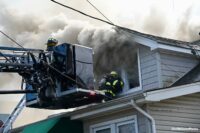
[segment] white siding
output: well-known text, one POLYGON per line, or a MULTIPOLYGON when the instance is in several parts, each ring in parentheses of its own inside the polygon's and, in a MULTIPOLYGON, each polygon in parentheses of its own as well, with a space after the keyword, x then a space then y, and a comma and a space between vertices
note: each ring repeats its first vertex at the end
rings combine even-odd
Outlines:
POLYGON ((140 64, 142 85, 143 90, 158 88, 159 88, 159 83, 158 72, 158 68, 157 55, 158 53, 154 51, 151 51, 150 48, 144 47, 141 46, 139 49, 140 64))
POLYGON ((148 112, 152 115, 156 122, 156 125, 157 133, 174 133, 178 131, 172 131, 171 128, 173 127, 192 128, 196 128, 200 129, 200 93, 196 93, 198 94, 194 94, 180 97, 162 101, 160 102, 148 104, 147 109, 148 107, 148 112))
POLYGON ((162 87, 166 87, 170 85, 180 78, 197 65, 198 61, 193 57, 189 57, 178 54, 172 54, 161 52, 160 53, 160 61, 161 71, 162 87))

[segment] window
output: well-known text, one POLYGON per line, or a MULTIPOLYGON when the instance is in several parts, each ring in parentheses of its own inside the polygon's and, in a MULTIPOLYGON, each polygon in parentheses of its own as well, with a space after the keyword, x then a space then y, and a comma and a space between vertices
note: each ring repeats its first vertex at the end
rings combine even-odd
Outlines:
POLYGON ((135 125, 134 121, 128 121, 126 122, 118 123, 117 126, 117 133, 136 133, 135 125))
POLYGON ((90 133, 138 133, 137 124, 136 116, 129 116, 131 117, 127 117, 123 118, 110 121, 94 125, 93 124, 90 128, 90 133))
POLYGON ((95 128, 93 132, 94 133, 111 133, 111 126, 102 126, 104 127, 95 128))
POLYGON ((141 75, 139 55, 139 49, 134 49, 131 54, 131 58, 129 58, 128 62, 124 69, 121 70, 121 76, 124 82, 125 82, 123 92, 124 93, 126 94, 127 93, 136 91, 141 90, 141 75))

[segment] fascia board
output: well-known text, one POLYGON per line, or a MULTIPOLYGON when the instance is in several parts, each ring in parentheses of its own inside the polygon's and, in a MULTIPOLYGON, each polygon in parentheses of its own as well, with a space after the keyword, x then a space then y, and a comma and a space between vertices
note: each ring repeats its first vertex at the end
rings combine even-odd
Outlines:
POLYGON ((200 92, 200 82, 196 82, 198 83, 195 83, 179 86, 166 89, 153 91, 144 93, 146 103, 147 102, 154 102, 168 99, 177 97, 186 95, 200 92))
POLYGON ((189 54, 192 54, 191 49, 178 47, 172 46, 161 44, 159 42, 158 47, 158 48, 163 49, 164 49, 177 52, 189 54))
POLYGON ((145 46, 150 47, 151 50, 154 50, 158 48, 158 43, 156 41, 143 37, 136 35, 133 37, 132 38, 133 41, 145 46))
POLYGON ((96 114, 104 113, 109 111, 113 111, 121 108, 125 108, 130 106, 130 103, 122 103, 108 107, 101 108, 96 110, 91 111, 80 114, 73 115, 71 116, 71 120, 73 120, 85 118, 91 116, 98 115, 96 114))

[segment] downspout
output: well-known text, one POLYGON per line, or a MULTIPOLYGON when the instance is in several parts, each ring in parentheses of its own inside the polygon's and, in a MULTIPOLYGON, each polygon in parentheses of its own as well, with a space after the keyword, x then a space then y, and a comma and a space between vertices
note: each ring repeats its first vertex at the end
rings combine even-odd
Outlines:
POLYGON ((131 105, 138 111, 148 118, 151 122, 152 126, 152 133, 156 133, 156 129, 155 122, 154 118, 142 109, 137 105, 133 99, 131 101, 131 105))

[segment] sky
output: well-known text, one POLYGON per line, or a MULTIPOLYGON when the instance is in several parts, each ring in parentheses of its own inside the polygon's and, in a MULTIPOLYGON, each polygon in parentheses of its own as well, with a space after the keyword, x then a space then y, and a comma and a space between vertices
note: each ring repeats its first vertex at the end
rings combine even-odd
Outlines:
MULTIPOLYGON (((143 32, 152 33, 158 32, 158 30, 152 31, 154 30, 148 27, 154 27, 155 23, 157 23, 159 28, 163 31, 161 35, 166 36, 171 38, 175 38, 173 32, 183 19, 189 19, 187 21, 189 26, 194 25, 198 25, 195 23, 199 23, 200 2, 197 0, 107 0, 101 1, 103 0, 90 0, 90 2, 94 4, 98 9, 114 23, 118 25, 141 31, 143 32), (146 22, 150 24, 146 24, 146 22)), ((23 0, 19 0, 15 1, 11 0, 4 0, 1 2, 5 3, 6 7, 22 12, 26 11, 26 14, 29 13, 42 16, 40 17, 49 17, 54 16, 60 13, 64 13, 69 19, 88 21, 93 24, 99 24, 98 21, 90 19, 79 14, 59 6, 53 3, 49 0, 28 0, 30 1, 23 0)), ((86 0, 61 0, 58 2, 61 2, 92 15, 103 18, 98 12, 94 10, 94 8, 89 5, 86 0)), ((186 40, 189 38, 183 38, 186 40)))
MULTIPOLYGON (((25 47, 36 48, 40 48, 44 49, 47 38, 52 36, 57 38, 61 42, 80 43, 99 49, 98 44, 102 39, 105 44, 116 35, 115 31, 107 24, 88 18, 70 10, 57 5, 49 0, 0 0, 0 29, 4 31, 20 43, 25 47), (91 34, 93 38, 90 38, 91 34)), ((142 32, 159 36, 186 41, 193 41, 199 39, 200 25, 200 0, 90 0, 101 12, 115 24, 118 25, 142 32)), ((85 0, 58 0, 61 2, 69 6, 73 7, 91 15, 106 20, 85 0)), ((19 89, 20 87, 21 78, 16 74, 4 74, 0 73, 0 89, 19 89)), ((20 96, 12 95, 1 96, 0 97, 0 112, 6 113, 11 111, 14 106, 13 102, 16 103, 20 98, 20 96)), ((0 45, 9 46, 16 46, 0 34, 0 45)), ((28 114, 32 111, 27 110, 24 114, 28 114)), ((118 42, 124 39, 119 37, 118 37, 118 42)), ((55 113, 57 111, 54 111, 47 114, 55 113)), ((34 115, 35 110, 32 110, 34 115)), ((45 114, 42 118, 46 117, 45 114)), ((18 122, 22 124, 24 122, 18 122)))

